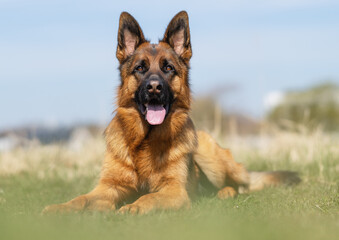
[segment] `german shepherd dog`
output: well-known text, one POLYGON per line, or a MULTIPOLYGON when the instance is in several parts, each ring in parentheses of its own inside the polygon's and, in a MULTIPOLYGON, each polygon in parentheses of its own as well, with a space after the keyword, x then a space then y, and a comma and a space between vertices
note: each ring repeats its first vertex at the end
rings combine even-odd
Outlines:
POLYGON ((248 172, 243 165, 234 161, 230 151, 219 146, 207 133, 200 131, 196 132, 193 123, 189 116, 191 101, 191 94, 189 86, 189 62, 192 55, 188 15, 183 10, 175 16, 168 25, 162 40, 157 44, 152 44, 146 40, 138 22, 127 12, 122 12, 119 20, 118 41, 116 56, 120 63, 120 68, 121 83, 118 89, 117 107, 115 116, 105 131, 106 141, 106 153, 99 182, 93 190, 87 194, 79 196, 68 202, 61 204, 47 206, 43 212, 64 212, 90 210, 103 211, 118 209, 118 213, 144 214, 154 210, 177 209, 190 206, 190 198, 197 190, 199 184, 206 182, 212 185, 218 190, 217 196, 222 199, 235 196, 239 193, 245 193, 261 189, 266 186, 294 183, 301 181, 296 173, 287 171, 267 172, 248 172), (128 204, 122 205, 132 199, 136 200, 128 204))

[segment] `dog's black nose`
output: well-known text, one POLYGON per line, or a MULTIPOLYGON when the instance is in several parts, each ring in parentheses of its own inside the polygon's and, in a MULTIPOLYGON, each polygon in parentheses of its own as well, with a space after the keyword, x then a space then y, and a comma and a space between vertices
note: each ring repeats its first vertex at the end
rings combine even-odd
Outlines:
POLYGON ((152 80, 147 83, 146 87, 149 93, 159 93, 161 92, 163 88, 163 84, 160 81, 156 80, 152 80))

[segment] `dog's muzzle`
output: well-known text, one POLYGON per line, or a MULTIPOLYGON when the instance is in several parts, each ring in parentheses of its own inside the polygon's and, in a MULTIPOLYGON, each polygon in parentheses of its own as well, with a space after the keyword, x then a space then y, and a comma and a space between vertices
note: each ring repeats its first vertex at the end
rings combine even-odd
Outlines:
POLYGON ((151 77, 143 82, 139 87, 135 94, 135 100, 138 105, 140 113, 144 115, 147 122, 151 125, 158 125, 162 124, 165 118, 169 112, 171 104, 173 100, 173 95, 171 90, 167 82, 156 76, 155 77, 151 75, 151 77))

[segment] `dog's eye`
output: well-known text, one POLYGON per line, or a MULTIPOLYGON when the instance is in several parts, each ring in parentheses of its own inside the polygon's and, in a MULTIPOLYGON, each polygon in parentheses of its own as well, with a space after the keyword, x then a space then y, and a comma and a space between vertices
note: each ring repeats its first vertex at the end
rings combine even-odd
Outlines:
POLYGON ((165 72, 169 72, 174 70, 174 67, 170 65, 168 65, 164 66, 164 68, 165 72))
POLYGON ((136 67, 135 70, 135 71, 139 72, 143 72, 144 71, 144 67, 140 65, 136 67))

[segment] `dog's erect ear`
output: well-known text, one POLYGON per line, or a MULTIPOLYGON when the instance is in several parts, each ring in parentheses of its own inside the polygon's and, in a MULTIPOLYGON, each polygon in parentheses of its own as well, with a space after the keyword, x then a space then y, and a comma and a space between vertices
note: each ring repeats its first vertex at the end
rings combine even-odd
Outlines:
POLYGON ((177 14, 176 14, 167 27, 166 31, 162 40, 161 41, 169 44, 180 57, 184 60, 187 65, 192 55, 192 53, 190 39, 189 21, 187 12, 186 11, 182 11, 177 14))
POLYGON ((116 56, 120 63, 124 62, 127 58, 133 54, 135 50, 141 43, 146 42, 142 31, 137 21, 130 14, 126 12, 122 12, 120 16, 119 24, 118 37, 118 44, 116 54, 116 56))

